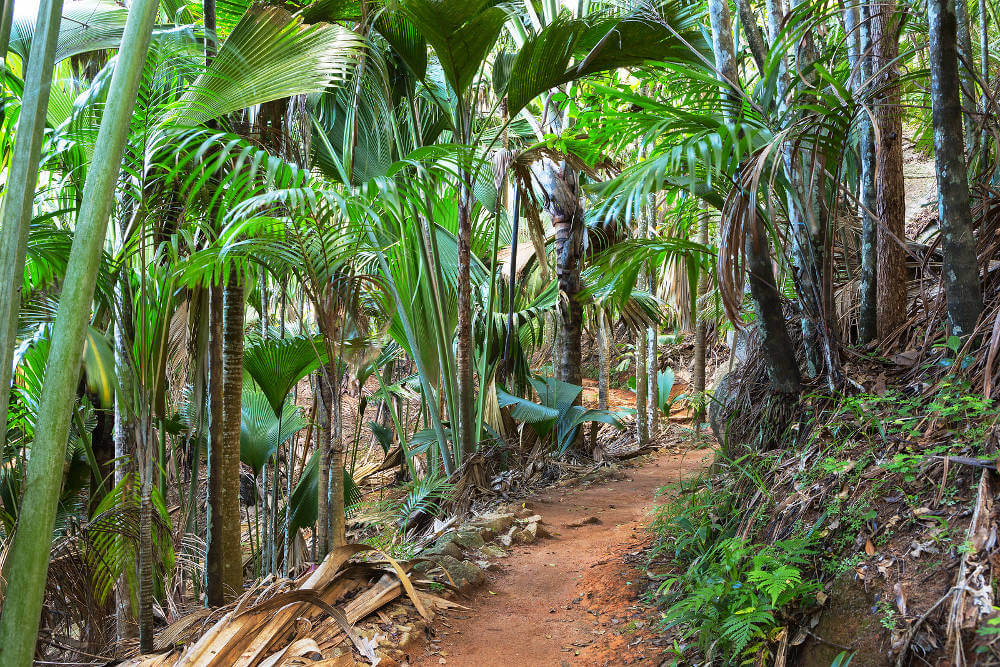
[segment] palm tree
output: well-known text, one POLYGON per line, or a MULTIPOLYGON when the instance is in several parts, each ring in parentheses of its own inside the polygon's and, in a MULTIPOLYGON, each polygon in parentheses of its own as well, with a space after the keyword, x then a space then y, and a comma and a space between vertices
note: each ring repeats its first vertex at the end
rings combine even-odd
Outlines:
MULTIPOLYGON (((48 562, 50 528, 53 524, 60 483, 64 448, 74 401, 85 332, 97 277, 97 270, 129 128, 122 120, 130 117, 135 103, 158 4, 157 0, 138 0, 130 13, 122 43, 122 50, 111 82, 105 115, 101 124, 94 161, 84 189, 74 245, 67 268, 67 277, 60 301, 41 404, 46 420, 36 434, 28 475, 30 481, 22 506, 21 525, 32 525, 33 531, 17 533, 10 555, 9 571, 17 572, 20 583, 16 590, 8 590, 0 623, 0 658, 5 664, 26 665, 32 662, 48 562)), ((146 635, 140 637, 143 650, 152 650, 152 636, 146 635)), ((48 77, 38 83, 47 85, 48 77)))

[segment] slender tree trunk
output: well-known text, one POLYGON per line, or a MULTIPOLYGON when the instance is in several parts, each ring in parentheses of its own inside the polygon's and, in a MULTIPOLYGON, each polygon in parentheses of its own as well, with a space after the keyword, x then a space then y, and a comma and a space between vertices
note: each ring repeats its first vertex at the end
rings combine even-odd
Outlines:
MULTIPOLYGON (((49 558, 51 536, 56 512, 72 413, 99 265, 129 126, 127 121, 132 115, 158 4, 157 0, 136 0, 129 12, 98 135, 93 160, 86 180, 52 336, 39 412, 42 417, 36 428, 18 524, 32 528, 16 532, 10 551, 7 572, 16 573, 18 585, 7 592, 0 620, 0 665, 30 665, 37 638, 49 558)), ((42 16, 40 23, 58 25, 58 8, 53 16, 42 16)), ((39 58, 46 62, 51 75, 51 49, 46 57, 39 46, 39 58)), ((34 177, 24 186, 33 191, 34 177)), ((35 110, 44 117, 44 105, 35 110)), ((38 80, 47 87, 49 77, 38 80)), ((9 367, 9 357, 0 366, 9 367)), ((35 175, 36 168, 26 172, 35 175)), ((27 207, 30 216, 30 198, 27 207)))
POLYGON ((976 118, 977 105, 976 96, 976 86, 974 74, 975 68, 975 61, 972 45, 969 10, 967 4, 968 0, 956 0, 955 5, 957 36, 957 44, 960 58, 959 67, 965 136, 965 144, 967 160, 973 155, 980 141, 980 134, 979 125, 976 118))
POLYGON ((473 365, 471 282, 471 191, 463 179, 459 199, 458 240, 457 338, 456 365, 458 376, 457 390, 459 425, 459 435, 457 444, 463 457, 468 457, 474 453, 477 438, 476 427, 473 423, 473 398, 474 392, 473 365))
POLYGON ((789 395, 799 393, 801 386, 801 379, 792 344, 789 338, 781 306, 780 293, 775 282, 767 233, 762 221, 757 220, 756 227, 747 234, 745 250, 749 283, 760 326, 766 367, 771 385, 775 391, 789 395))
MULTIPOLYGON (((12 377, 12 362, 16 339, 28 235, 33 208, 54 63, 54 56, 59 34, 63 0, 40 0, 32 42, 24 78, 24 92, 18 119, 13 153, 6 175, 6 190, 0 214, 3 218, 0 227, 0 355, 0 424, 6 425, 12 377)), ((12 0, 5 0, 2 19, 8 37, 2 43, 5 63, 10 31, 7 15, 13 11, 12 0)), ((6 442, 6 427, 0 430, 0 447, 6 442)))
POLYGON ((895 61, 898 56, 898 21, 896 0, 888 0, 872 7, 870 24, 873 55, 874 88, 880 92, 875 102, 875 116, 879 145, 876 153, 875 200, 875 214, 878 221, 877 244, 877 310, 878 336, 884 337, 901 326, 907 314, 905 250, 899 243, 905 241, 905 198, 902 150, 902 119, 898 67, 895 61))
MULTIPOLYGON (((989 39, 989 20, 987 10, 986 0, 978 0, 978 9, 980 21, 980 75, 984 86, 989 90, 991 85, 990 78, 989 56, 990 52, 989 39)), ((981 132, 980 143, 981 154, 980 159, 980 164, 989 164, 988 148, 989 142, 988 132, 981 132)), ((988 95, 982 94, 980 101, 980 111, 982 118, 986 118, 989 102, 988 95)))
POLYGON ((558 377, 562 381, 578 385, 582 384, 581 351, 582 325, 582 306, 579 300, 581 285, 583 219, 582 212, 578 209, 567 215, 552 218, 555 231, 555 250, 557 258, 557 276, 560 294, 559 306, 560 324, 560 344, 558 377))
POLYGON ((329 367, 327 371, 320 369, 316 376, 320 399, 318 406, 318 426, 316 440, 319 453, 318 496, 317 527, 315 541, 317 545, 317 559, 322 560, 330 550, 330 526, 328 496, 330 465, 330 453, 333 437, 333 389, 330 382, 336 369, 329 367))
POLYGON ((240 505, 240 446, 245 316, 244 289, 232 275, 223 293, 224 325, 222 344, 222 440, 220 504, 221 510, 219 538, 222 550, 221 592, 227 602, 239 596, 243 592, 240 505))
POLYGON ((749 0, 738 0, 738 11, 744 34, 751 53, 759 72, 764 73, 766 66, 768 47, 762 31, 757 22, 757 18, 749 0))
POLYGON ((346 512, 344 475, 346 459, 343 432, 343 392, 339 377, 334 377, 334 410, 332 446, 330 450, 329 473, 330 542, 333 549, 346 544, 346 512))
MULTIPOLYGON (((692 313, 692 319, 695 325, 693 388, 694 394, 697 398, 696 409, 694 416, 696 425, 700 425, 704 421, 705 409, 707 338, 707 324, 698 312, 698 301, 707 293, 711 286, 711 277, 707 273, 700 276, 698 287, 698 299, 692 313)), ((707 211, 702 211, 702 219, 699 231, 699 242, 707 246, 709 242, 709 220, 707 211)))
POLYGON ((2 0, 2 4, 0 4, 0 113, 3 112, 7 89, 6 70, 6 56, 8 51, 13 15, 14 0, 2 0))
MULTIPOLYGON (((875 176, 877 171, 876 156, 875 128, 871 118, 871 107, 862 110, 859 120, 860 140, 859 144, 860 158, 860 195, 862 220, 859 295, 859 342, 866 345, 878 337, 878 300, 877 296, 878 248, 878 226, 876 221, 877 195, 875 176)), ((857 28, 860 65, 859 89, 866 92, 871 89, 873 70, 871 18, 872 5, 862 4, 859 9, 859 23, 857 28)))
POLYGON ((983 305, 970 204, 966 164, 962 149, 962 110, 959 89, 954 0, 928 0, 928 7, 931 96, 939 211, 944 258, 943 279, 952 334, 961 337, 972 333, 982 311, 983 305))
POLYGON ((648 341, 645 329, 641 329, 637 332, 636 339, 635 355, 636 371, 635 381, 636 407, 637 439, 640 447, 645 446, 649 440, 648 417, 649 408, 648 403, 648 341))
POLYGON ((659 387, 658 378, 659 374, 657 328, 650 326, 647 330, 647 390, 648 412, 648 430, 649 436, 653 441, 657 438, 659 430, 659 387))
POLYGON ((609 403, 610 359, 610 340, 608 332, 607 314, 599 310, 597 317, 598 321, 597 340, 599 359, 598 384, 598 408, 604 410, 608 409, 609 403))
POLYGON ((209 376, 209 438, 207 476, 206 528, 206 589, 207 601, 210 606, 222 606, 226 600, 224 581, 225 559, 224 522, 225 518, 223 480, 225 448, 223 344, 224 334, 224 309, 223 288, 220 284, 210 286, 208 370, 209 376))

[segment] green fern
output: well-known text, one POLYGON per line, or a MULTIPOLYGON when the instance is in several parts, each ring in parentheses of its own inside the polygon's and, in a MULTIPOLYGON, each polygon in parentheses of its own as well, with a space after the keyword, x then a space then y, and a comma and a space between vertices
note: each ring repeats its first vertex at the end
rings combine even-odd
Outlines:
POLYGON ((752 607, 748 607, 733 612, 722 624, 722 635, 720 639, 731 647, 732 655, 737 656, 743 652, 752 639, 763 637, 765 633, 775 622, 773 614, 769 611, 752 607))
POLYGON ((409 486, 407 495, 400 505, 397 514, 400 529, 405 530, 410 522, 418 515, 422 513, 437 514, 441 509, 441 503, 447 501, 451 496, 454 486, 446 477, 433 473, 421 479, 413 481, 409 486))

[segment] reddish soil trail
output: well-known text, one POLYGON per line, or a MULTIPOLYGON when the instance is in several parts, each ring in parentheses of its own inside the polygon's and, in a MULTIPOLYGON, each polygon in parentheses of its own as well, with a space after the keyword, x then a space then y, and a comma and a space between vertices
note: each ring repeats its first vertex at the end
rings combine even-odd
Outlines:
POLYGON ((623 470, 626 477, 584 487, 549 489, 524 504, 543 518, 543 525, 554 535, 527 546, 515 547, 510 556, 498 562, 499 571, 490 574, 488 583, 468 600, 457 600, 469 607, 469 611, 455 610, 431 624, 431 640, 408 651, 413 665, 444 665, 475 667, 547 665, 657 665, 662 659, 662 649, 650 642, 657 636, 646 626, 650 617, 639 598, 645 576, 643 550, 651 538, 646 530, 657 489, 700 470, 711 462, 712 450, 702 449, 679 454, 656 453, 641 466, 623 470), (567 525, 593 516, 601 521, 573 528, 567 525))

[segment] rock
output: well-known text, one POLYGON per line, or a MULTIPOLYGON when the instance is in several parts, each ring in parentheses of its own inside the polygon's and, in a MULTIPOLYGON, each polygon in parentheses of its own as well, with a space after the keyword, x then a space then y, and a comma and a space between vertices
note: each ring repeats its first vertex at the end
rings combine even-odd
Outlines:
POLYGON ((507 557, 509 553, 499 545, 489 544, 480 549, 480 553, 488 558, 495 559, 507 557))
POLYGON ((484 546, 485 542, 483 537, 478 530, 470 529, 460 529, 452 534, 452 543, 466 550, 478 549, 484 546))
POLYGON ((472 523, 473 526, 477 527, 484 541, 489 541, 502 534, 508 530, 514 523, 515 517, 513 513, 489 513, 476 518, 472 523))
POLYGON ((537 522, 532 522, 520 530, 517 531, 511 536, 515 544, 531 544, 540 537, 544 537, 544 535, 538 535, 539 527, 537 522))
POLYGON ((457 559, 462 559, 462 550, 459 544, 455 541, 453 532, 442 537, 437 540, 434 545, 424 551, 422 555, 428 558, 435 560, 443 556, 450 556, 457 559))
POLYGON ((460 561, 450 556, 444 556, 439 560, 439 564, 448 574, 453 582, 461 589, 466 590, 477 587, 485 582, 486 578, 484 571, 471 561, 460 561))
POLYGON ((566 525, 567 528, 579 528, 588 525, 600 525, 602 522, 598 517, 594 516, 589 516, 584 518, 566 525))
POLYGON ((505 534, 498 536, 497 541, 499 544, 505 547, 510 547, 513 543, 513 537, 514 533, 518 530, 515 526, 511 526, 505 534))

